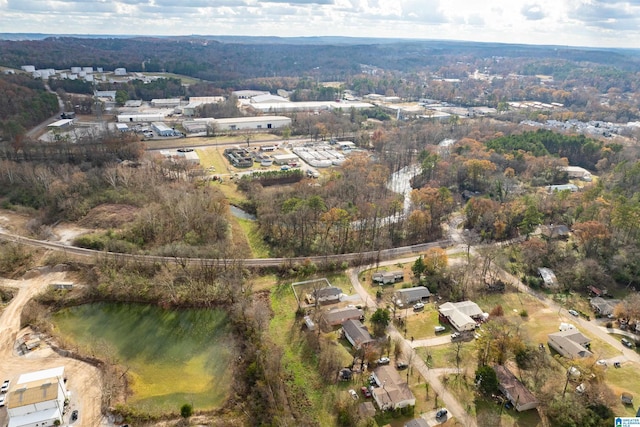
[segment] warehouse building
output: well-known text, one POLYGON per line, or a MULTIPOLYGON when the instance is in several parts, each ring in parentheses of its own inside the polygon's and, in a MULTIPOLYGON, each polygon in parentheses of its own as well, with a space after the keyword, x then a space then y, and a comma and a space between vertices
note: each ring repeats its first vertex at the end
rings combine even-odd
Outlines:
POLYGON ((117 115, 117 121, 122 123, 131 122, 150 122, 163 121, 167 114, 161 113, 148 113, 146 114, 123 114, 117 115))
POLYGON ((9 420, 8 427, 27 427, 44 426, 61 425, 65 401, 68 397, 64 382, 64 366, 21 375, 13 388, 8 393, 6 403, 9 420))
POLYGON ((172 98, 170 99, 152 99, 150 103, 152 107, 159 108, 174 108, 180 106, 181 100, 178 98, 172 98))
POLYGON ((175 130, 165 124, 161 122, 153 122, 151 125, 152 130, 157 134, 155 135, 166 137, 175 136, 176 133, 175 130))
POLYGON ((283 116, 259 116, 257 117, 225 118, 223 119, 212 119, 212 122, 217 130, 230 130, 269 129, 274 129, 286 127, 291 125, 291 118, 283 116))

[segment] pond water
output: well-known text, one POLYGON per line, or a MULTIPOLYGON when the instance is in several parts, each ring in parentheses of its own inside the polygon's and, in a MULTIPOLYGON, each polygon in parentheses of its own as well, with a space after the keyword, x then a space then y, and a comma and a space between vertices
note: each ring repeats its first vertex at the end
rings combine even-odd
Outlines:
POLYGON ((96 303, 65 309, 55 314, 53 320, 56 328, 61 335, 97 357, 108 354, 127 370, 133 395, 128 398, 128 403, 140 410, 155 414, 169 411, 178 412, 182 404, 191 402, 196 410, 213 409, 219 407, 227 397, 231 380, 231 338, 226 313, 218 309, 165 310, 158 307, 146 305, 111 303, 96 303))
POLYGON ((248 213, 245 211, 233 205, 230 205, 230 211, 232 215, 238 218, 248 220, 254 221, 257 219, 255 215, 248 213))

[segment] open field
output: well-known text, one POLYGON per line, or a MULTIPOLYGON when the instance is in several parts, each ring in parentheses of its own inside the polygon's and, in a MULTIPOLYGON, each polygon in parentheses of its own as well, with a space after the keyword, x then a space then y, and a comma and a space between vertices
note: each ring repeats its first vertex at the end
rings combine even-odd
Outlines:
POLYGON ((205 410, 219 408, 227 398, 231 381, 231 371, 230 366, 232 347, 225 313, 220 310, 164 310, 156 307, 130 304, 113 304, 102 303, 84 305, 60 311, 54 317, 54 324, 63 337, 96 357, 114 360, 127 368, 133 394, 127 402, 139 410, 151 413, 177 412, 182 403, 192 403, 196 410, 205 410))

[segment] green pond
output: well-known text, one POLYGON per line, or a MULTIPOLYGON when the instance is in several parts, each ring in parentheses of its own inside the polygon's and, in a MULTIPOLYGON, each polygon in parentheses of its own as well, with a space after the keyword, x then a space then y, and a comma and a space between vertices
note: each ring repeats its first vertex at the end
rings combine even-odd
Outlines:
POLYGON ((218 309, 165 310, 155 306, 112 303, 97 303, 84 305, 62 310, 54 315, 54 324, 61 335, 97 357, 108 355, 127 370, 133 395, 129 397, 128 403, 140 410, 151 413, 178 412, 182 404, 191 403, 196 411, 218 408, 228 396, 231 379, 231 339, 226 313, 218 309))

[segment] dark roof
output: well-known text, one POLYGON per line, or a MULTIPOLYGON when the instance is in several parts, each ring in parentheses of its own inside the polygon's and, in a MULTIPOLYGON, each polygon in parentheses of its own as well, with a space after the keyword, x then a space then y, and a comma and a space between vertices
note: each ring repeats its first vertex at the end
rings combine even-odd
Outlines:
POLYGON ((595 297, 590 300, 591 306, 600 314, 605 316, 613 313, 615 308, 621 301, 617 299, 605 299, 601 297, 595 297))
POLYGON ((347 320, 342 325, 344 331, 356 344, 356 348, 364 344, 374 341, 369 332, 359 320, 347 320))
POLYGON ((530 405, 537 404, 538 402, 534 395, 518 380, 508 368, 502 365, 496 365, 494 368, 500 387, 504 390, 513 404, 519 407, 530 405))
POLYGON ((362 318, 364 314, 362 310, 356 308, 352 308, 348 307, 348 308, 337 309, 324 312, 323 317, 325 322, 332 326, 339 325, 345 321, 351 319, 358 319, 362 318))
POLYGON ((323 288, 315 290, 314 293, 317 298, 325 298, 334 296, 338 296, 342 294, 342 290, 340 288, 334 287, 325 287, 327 288, 323 288))
POLYGON ((416 301, 421 299, 430 297, 430 292, 427 287, 421 286, 417 286, 419 287, 414 287, 410 288, 400 289, 395 292, 397 298, 403 301, 416 301))

